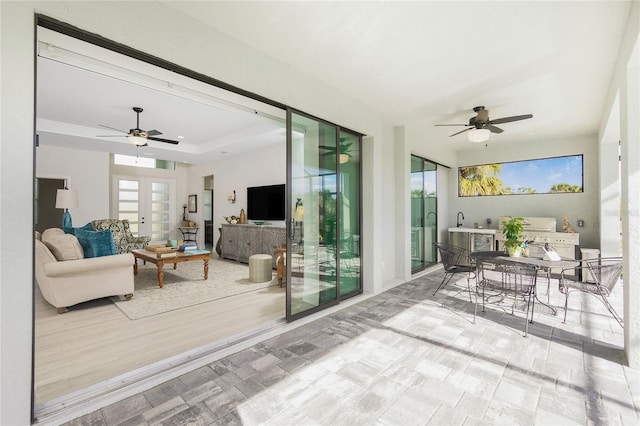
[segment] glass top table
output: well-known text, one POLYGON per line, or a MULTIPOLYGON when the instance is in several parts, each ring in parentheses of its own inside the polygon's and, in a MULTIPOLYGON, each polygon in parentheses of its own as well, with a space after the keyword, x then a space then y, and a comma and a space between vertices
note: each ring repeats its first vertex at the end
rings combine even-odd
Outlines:
POLYGON ((548 299, 547 303, 542 302, 538 297, 536 289, 535 294, 535 298, 538 302, 552 310, 553 314, 557 315, 557 309, 549 305, 550 276, 550 272, 552 268, 570 269, 579 266, 580 261, 573 259, 562 258, 557 261, 552 261, 537 257, 510 257, 503 251, 475 251, 470 254, 470 259, 476 263, 480 261, 490 262, 500 264, 524 264, 533 265, 536 269, 546 271, 548 284, 547 289, 548 299))

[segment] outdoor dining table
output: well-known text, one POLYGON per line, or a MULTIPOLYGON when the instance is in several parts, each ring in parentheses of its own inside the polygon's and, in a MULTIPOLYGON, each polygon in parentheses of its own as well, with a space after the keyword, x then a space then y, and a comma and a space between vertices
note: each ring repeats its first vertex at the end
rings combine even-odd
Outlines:
MULTIPOLYGON (((550 286, 550 272, 552 268, 568 269, 577 267, 580 263, 579 260, 563 258, 557 261, 552 261, 537 257, 510 257, 503 251, 476 251, 469 254, 471 259, 476 264, 480 261, 484 261, 493 262, 498 264, 503 263, 516 263, 532 265, 538 270, 542 270, 546 273, 548 284, 547 294, 549 294, 550 286)), ((537 289, 534 289, 534 296, 537 301, 551 310, 555 316, 557 313, 557 309, 549 304, 549 297, 547 303, 542 302, 537 295, 537 289)))

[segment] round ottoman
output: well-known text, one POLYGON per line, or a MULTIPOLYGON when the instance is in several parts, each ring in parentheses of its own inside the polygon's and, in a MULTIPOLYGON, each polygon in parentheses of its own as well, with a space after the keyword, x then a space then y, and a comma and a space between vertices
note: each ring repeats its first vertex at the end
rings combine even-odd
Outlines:
POLYGON ((249 281, 253 283, 271 281, 272 279, 272 256, 267 254, 256 254, 249 257, 249 281))

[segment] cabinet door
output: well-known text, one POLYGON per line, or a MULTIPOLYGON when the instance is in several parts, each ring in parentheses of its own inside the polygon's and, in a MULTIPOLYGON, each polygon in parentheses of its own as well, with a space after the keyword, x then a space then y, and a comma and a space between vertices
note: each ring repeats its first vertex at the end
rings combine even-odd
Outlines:
POLYGON ((238 228, 240 237, 238 240, 238 257, 241 262, 248 262, 248 260, 251 255, 261 253, 262 245, 262 230, 260 226, 242 225, 238 228))
POLYGON ((222 257, 231 259, 238 260, 238 227, 231 225, 222 225, 221 237, 222 241, 222 257))

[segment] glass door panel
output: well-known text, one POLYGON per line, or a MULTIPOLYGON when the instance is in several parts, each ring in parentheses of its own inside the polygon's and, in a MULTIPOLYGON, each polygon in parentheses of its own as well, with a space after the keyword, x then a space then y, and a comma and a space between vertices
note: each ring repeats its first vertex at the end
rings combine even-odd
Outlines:
POLYGON ((422 159, 415 156, 411 156, 411 177, 410 181, 411 199, 411 268, 412 272, 418 271, 423 268, 424 248, 424 217, 423 188, 422 159))
POLYGON ((175 180, 140 177, 121 177, 115 176, 115 182, 117 190, 114 195, 116 208, 115 215, 119 220, 128 219, 133 236, 150 236, 152 241, 163 241, 170 238, 171 231, 175 226, 175 220, 172 214, 175 209, 175 180))
POLYGON ((341 131, 339 141, 339 148, 338 163, 340 174, 340 188, 339 219, 340 226, 339 257, 339 290, 341 298, 351 295, 359 294, 361 290, 361 261, 360 256, 361 214, 361 176, 360 167, 361 163, 360 136, 341 131))
POLYGON ((287 255, 287 318, 292 319, 314 312, 337 302, 338 293, 337 288, 337 164, 335 160, 337 131, 335 126, 289 111, 288 126, 288 147, 289 165, 287 190, 289 201, 287 255))
POLYGON ((437 254, 433 244, 437 241, 437 165, 425 160, 423 169, 424 183, 424 205, 425 219, 424 234, 425 238, 423 262, 425 267, 437 263, 437 254))
POLYGON ((428 266, 436 263, 437 259, 433 245, 437 237, 437 165, 421 158, 411 155, 411 176, 410 180, 411 198, 411 272, 415 273, 423 270, 428 266))

